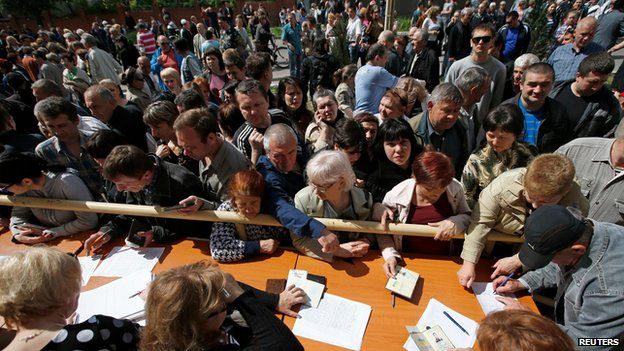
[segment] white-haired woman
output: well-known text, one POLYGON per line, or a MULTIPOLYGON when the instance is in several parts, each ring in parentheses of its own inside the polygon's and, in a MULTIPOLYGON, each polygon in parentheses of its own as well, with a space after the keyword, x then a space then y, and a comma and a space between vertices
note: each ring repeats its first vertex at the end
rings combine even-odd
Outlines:
POLYGON ((179 72, 172 68, 164 68, 160 73, 161 78, 168 91, 172 93, 177 96, 182 92, 182 83, 181 78, 179 72))
POLYGON ((9 328, 16 330, 16 334, 7 346, 3 350, 98 350, 102 349, 137 350, 139 326, 129 321, 100 315, 96 315, 81 323, 73 324, 81 287, 81 268, 77 259, 57 249, 45 247, 33 247, 28 250, 13 254, 0 261, 0 313, 9 328))
MULTIPOLYGON (((356 178, 349 161, 344 153, 340 151, 320 151, 307 163, 306 170, 309 185, 298 192, 295 197, 295 206, 305 214, 313 217, 334 218, 350 220, 370 220, 373 206, 372 196, 366 191, 353 185, 356 178)), ((368 236, 357 233, 347 233, 343 232, 339 234, 340 244, 340 249, 333 254, 322 252, 321 246, 316 239, 291 235, 295 247, 301 252, 311 257, 328 261, 332 261, 334 256, 339 257, 361 257, 367 254, 370 245, 375 241, 374 236, 368 236)))

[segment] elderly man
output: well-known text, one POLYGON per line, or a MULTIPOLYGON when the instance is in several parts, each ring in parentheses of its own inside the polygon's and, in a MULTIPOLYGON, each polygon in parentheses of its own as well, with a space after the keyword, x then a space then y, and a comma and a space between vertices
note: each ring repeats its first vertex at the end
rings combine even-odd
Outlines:
POLYGON ((340 248, 338 237, 317 220, 306 215, 296 208, 293 201, 297 192, 306 186, 301 171, 305 165, 297 163, 297 137, 292 128, 287 125, 279 123, 268 128, 263 138, 263 145, 267 154, 260 157, 256 166, 257 170, 262 174, 266 182, 265 195, 263 203, 268 213, 276 217, 279 222, 296 236, 305 236, 317 239, 322 248, 322 252, 329 253, 334 253, 340 248))
POLYGON ((87 59, 88 59, 92 83, 97 83, 104 79, 112 79, 116 84, 120 84, 120 80, 119 76, 123 71, 123 67, 114 58, 111 54, 99 48, 98 47, 98 39, 92 35, 86 33, 81 36, 81 41, 88 51, 87 59))
POLYGON ((452 64, 454 62, 464 58, 470 54, 471 50, 470 42, 471 34, 471 22, 473 15, 473 8, 465 8, 461 10, 459 22, 454 24, 450 31, 448 39, 449 62, 452 64))
POLYGON ((127 141, 145 151, 147 151, 146 127, 141 118, 129 112, 121 106, 117 105, 115 98, 111 92, 104 87, 99 85, 94 85, 85 91, 84 97, 85 103, 95 117, 123 136, 127 141))
POLYGON ((207 30, 205 25, 201 22, 197 24, 197 34, 194 35, 192 43, 193 45, 193 50, 196 56, 199 58, 203 57, 202 44, 206 41, 205 36, 207 30))
POLYGON ((411 77, 424 81, 428 91, 432 91, 439 83, 439 78, 440 74, 439 67, 439 59, 434 50, 428 47, 427 46, 428 30, 421 28, 419 29, 410 30, 411 34, 412 51, 404 74, 411 77))
POLYGON ((161 92, 161 90, 157 79, 153 76, 151 72, 150 59, 146 56, 140 56, 137 60, 137 65, 139 69, 143 75, 145 84, 143 90, 150 95, 153 99, 157 97, 161 92))
POLYGON ((98 166, 85 150, 85 145, 93 132, 84 131, 79 129, 80 120, 74 106, 68 101, 61 97, 49 97, 37 103, 35 107, 36 114, 53 136, 37 145, 35 153, 49 164, 62 165, 77 170, 80 177, 85 183, 93 195, 100 194, 102 179, 98 171, 98 166))
MULTIPOLYGON (((240 109, 245 121, 234 134, 233 139, 233 143, 254 165, 263 153, 262 139, 262 135, 270 125, 278 123, 291 124, 283 111, 276 109, 269 110, 269 103, 267 94, 260 82, 250 79, 241 82, 236 89, 236 98, 240 109)), ((307 158, 303 141, 298 139, 301 149, 299 152, 301 157, 307 158)))
POLYGON ((387 90, 382 99, 379 106, 379 113, 374 116, 378 118, 379 124, 380 125, 385 121, 389 119, 403 119, 407 121, 409 120, 406 116, 406 111, 408 100, 407 94, 403 90, 395 88, 387 90))
POLYGON ((584 18, 579 21, 574 32, 574 40, 572 43, 563 45, 554 50, 547 61, 553 68, 555 72, 555 82, 567 81, 574 79, 581 61, 586 57, 593 53, 605 51, 604 47, 592 42, 597 28, 597 20, 593 17, 589 16, 584 18))
MULTIPOLYGON (((502 294, 526 290, 532 292, 544 288, 557 288, 555 303, 555 322, 573 339, 575 344, 582 345, 583 340, 601 340, 613 342, 624 334, 624 315, 620 307, 624 305, 624 281, 621 269, 621 263, 624 259, 624 228, 613 224, 578 218, 564 207, 555 205, 544 205, 529 215, 525 228, 525 242, 520 249, 519 260, 530 271, 519 278, 509 280, 502 276, 497 278, 493 283, 496 292, 502 294)), ((507 309, 529 309, 512 298, 497 298, 505 304, 507 309)), ((598 343, 588 349, 599 351, 613 350, 614 344, 608 342, 598 343)))
POLYGON ((552 92, 550 96, 560 103, 566 110, 572 132, 569 136, 570 140, 581 137, 612 137, 621 118, 621 109, 618 101, 614 96, 611 90, 605 84, 614 67, 614 59, 605 51, 588 55, 579 65, 575 80, 568 81, 558 85, 552 92))
POLYGON ((481 128, 476 105, 481 99, 484 94, 489 90, 490 82, 489 74, 483 69, 479 67, 473 67, 464 71, 461 76, 457 79, 456 84, 462 95, 463 99, 463 104, 460 110, 459 119, 467 133, 467 140, 468 150, 475 150, 478 146, 484 135, 479 136, 479 132, 481 128))
POLYGON ((572 128, 567 117, 566 108, 557 101, 548 96, 553 87, 554 71, 548 63, 538 62, 525 69, 521 81, 521 93, 503 102, 518 105, 523 113, 525 121, 525 127, 522 141, 536 146, 541 153, 552 152, 568 141, 572 132, 572 128))
POLYGON ((366 57, 367 64, 358 69, 355 78, 355 96, 356 94, 355 115, 359 112, 369 112, 373 114, 378 111, 379 104, 386 90, 397 85, 399 78, 388 72, 384 67, 388 58, 388 52, 385 46, 378 43, 371 46, 368 50, 366 57))
POLYGON ((203 209, 216 209, 221 203, 227 199, 227 186, 232 175, 239 171, 248 169, 250 165, 248 160, 235 146, 224 140, 220 133, 219 127, 216 118, 205 109, 192 109, 181 114, 175 121, 173 125, 178 145, 184 150, 184 154, 199 162, 199 175, 204 187, 204 193, 207 199, 195 199, 195 206, 189 209, 184 210, 184 212, 194 212, 203 205, 203 209))
POLYGON ((482 24, 473 29, 471 38, 472 52, 469 56, 453 63, 448 72, 446 77, 446 81, 453 84, 465 70, 471 67, 480 67, 486 70, 491 78, 490 90, 485 94, 477 105, 479 110, 479 119, 483 119, 487 114, 491 108, 500 104, 503 95, 506 73, 506 69, 505 65, 490 55, 489 50, 493 45, 496 34, 490 25, 482 24))
POLYGON ((160 89, 163 91, 168 91, 160 76, 161 71, 166 68, 172 68, 179 72, 182 65, 182 59, 184 58, 176 53, 169 39, 163 35, 157 37, 157 43, 158 47, 152 57, 150 63, 151 73, 158 77, 160 89))
POLYGON ((459 178, 470 153, 468 146, 467 133, 462 123, 457 122, 461 108, 463 104, 463 98, 459 89, 454 85, 450 83, 441 83, 432 92, 427 103, 427 110, 420 114, 410 119, 409 123, 417 136, 421 138, 425 144, 431 144, 436 150, 444 153, 452 159, 456 172, 457 179, 459 178))
POLYGON ((395 36, 393 32, 389 30, 385 30, 378 36, 378 43, 384 45, 388 51, 388 58, 384 68, 393 75, 397 76, 401 76, 401 61, 394 47, 394 42, 395 36))
POLYGON ((513 68, 513 72, 507 72, 507 76, 505 86, 504 95, 503 97, 505 100, 517 95, 520 91, 521 80, 524 70, 531 65, 540 61, 538 57, 534 54, 530 53, 527 53, 522 55, 515 59, 513 68))

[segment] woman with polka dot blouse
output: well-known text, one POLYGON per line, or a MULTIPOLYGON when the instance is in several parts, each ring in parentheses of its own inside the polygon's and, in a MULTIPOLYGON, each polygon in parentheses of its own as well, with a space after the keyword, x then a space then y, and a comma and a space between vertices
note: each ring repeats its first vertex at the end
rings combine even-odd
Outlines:
POLYGON ((137 350, 139 326, 129 321, 100 315, 93 316, 86 321, 78 324, 72 324, 77 306, 81 285, 81 269, 78 261, 69 255, 54 248, 42 247, 33 247, 25 251, 17 253, 0 260, 0 314, 5 320, 8 327, 17 330, 16 334, 5 350, 137 350))

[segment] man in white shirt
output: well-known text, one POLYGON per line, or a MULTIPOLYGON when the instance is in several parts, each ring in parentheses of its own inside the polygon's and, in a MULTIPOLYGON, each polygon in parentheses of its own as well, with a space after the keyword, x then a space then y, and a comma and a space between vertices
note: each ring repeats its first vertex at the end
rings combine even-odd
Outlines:
POLYGON ((355 64, 359 56, 359 46, 362 35, 362 27, 361 22, 356 14, 355 6, 350 6, 347 11, 349 17, 346 30, 347 32, 347 40, 349 44, 349 51, 350 63, 355 64))

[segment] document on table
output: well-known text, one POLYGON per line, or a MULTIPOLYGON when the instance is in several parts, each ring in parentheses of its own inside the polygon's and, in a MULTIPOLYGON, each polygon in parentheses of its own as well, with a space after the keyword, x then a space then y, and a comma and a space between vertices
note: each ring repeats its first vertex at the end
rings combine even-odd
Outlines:
POLYGON ((306 295, 306 302, 303 304, 309 305, 315 308, 319 306, 325 287, 324 285, 307 279, 307 271, 303 270, 295 270, 291 269, 289 272, 288 278, 286 286, 294 285, 304 291, 306 295))
POLYGON ((487 315, 492 312, 504 309, 506 305, 499 301, 495 298, 502 296, 509 297, 516 297, 512 294, 500 295, 494 292, 493 285, 491 282, 473 282, 472 287, 473 291, 477 298, 479 302, 484 313, 487 315))
POLYGON ((123 277, 137 271, 146 270, 151 271, 158 261, 164 251, 164 247, 157 247, 133 249, 134 248, 117 246, 112 249, 111 251, 101 263, 93 274, 93 276, 118 277, 123 277))
POLYGON ((79 262, 81 267, 82 277, 82 287, 86 286, 90 278, 93 274, 102 256, 100 255, 95 255, 91 256, 86 256, 78 257, 79 262))
MULTIPOLYGON (((420 330, 424 330, 429 326, 439 325, 456 348, 467 348, 472 347, 476 339, 476 331, 478 327, 478 323, 449 308, 437 300, 432 298, 429 302, 426 308, 416 326, 420 330), (447 317, 443 314, 446 312, 459 324, 469 333, 465 333, 447 317)), ((412 339, 410 336, 404 345, 404 348, 409 351, 418 351, 418 348, 412 339)))
POLYGON ((350 300, 326 293, 317 308, 307 306, 303 306, 299 312, 300 318, 296 320, 293 329, 294 334, 300 336, 353 350, 360 350, 365 332, 370 316, 372 310, 370 306, 362 303, 350 300))
POLYGON ((148 270, 136 271, 124 277, 95 289, 81 293, 79 299, 77 313, 77 323, 83 322, 92 316, 98 314, 105 315, 120 319, 123 318, 128 318, 133 315, 137 317, 144 311, 144 300, 137 293, 146 289, 152 279, 152 273, 148 270))

